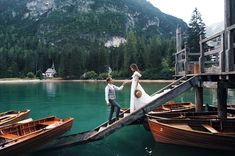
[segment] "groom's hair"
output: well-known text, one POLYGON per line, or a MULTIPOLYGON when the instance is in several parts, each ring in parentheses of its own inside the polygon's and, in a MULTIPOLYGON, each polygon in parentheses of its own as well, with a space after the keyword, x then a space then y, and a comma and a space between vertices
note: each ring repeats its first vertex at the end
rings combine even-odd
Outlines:
POLYGON ((111 78, 110 76, 106 78, 107 83, 108 82, 112 79, 111 78))

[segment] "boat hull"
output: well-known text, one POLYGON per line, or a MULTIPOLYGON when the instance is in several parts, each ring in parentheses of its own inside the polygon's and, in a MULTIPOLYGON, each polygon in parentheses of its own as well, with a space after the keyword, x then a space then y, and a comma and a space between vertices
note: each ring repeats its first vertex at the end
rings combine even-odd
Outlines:
POLYGON ((28 152, 32 149, 39 146, 39 145, 43 145, 54 138, 64 133, 72 127, 73 118, 70 118, 62 124, 54 128, 47 130, 41 132, 34 136, 29 136, 29 137, 18 141, 14 144, 10 146, 0 150, 0 156, 3 155, 18 155, 19 153, 28 152))
POLYGON ((148 122, 150 129, 155 141, 157 142, 170 144, 183 145, 197 147, 221 150, 235 150, 235 133, 228 135, 221 133, 215 134, 204 132, 189 130, 186 129, 188 128, 184 126, 184 129, 177 128, 171 125, 159 122, 155 120, 149 119, 148 122))
MULTIPOLYGON (((30 110, 25 110, 23 111, 18 112, 14 111, 11 112, 17 112, 15 113, 16 115, 17 116, 8 119, 4 121, 0 122, 0 126, 8 124, 11 124, 25 119, 28 118, 28 117, 30 110)), ((6 114, 1 114, 2 117, 7 114, 10 114, 10 110, 9 112, 4 113, 6 114)))

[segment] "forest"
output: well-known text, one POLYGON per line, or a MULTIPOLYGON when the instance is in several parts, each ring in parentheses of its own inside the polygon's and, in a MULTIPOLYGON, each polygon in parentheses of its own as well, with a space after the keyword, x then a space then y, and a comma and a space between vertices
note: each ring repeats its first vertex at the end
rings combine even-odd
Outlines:
MULTIPOLYGON (((138 3, 126 1, 115 2, 111 1, 102 4, 95 1, 90 12, 77 12, 76 5, 67 7, 62 0, 60 5, 66 6, 60 10, 50 10, 35 19, 27 19, 24 9, 17 12, 15 10, 25 6, 25 4, 18 3, 14 5, 5 0, 3 0, 1 6, 7 5, 1 8, 0 17, 0 78, 9 78, 13 77, 22 78, 40 78, 42 74, 53 65, 57 72, 56 77, 60 77, 64 79, 105 79, 111 68, 113 78, 119 79, 131 77, 131 73, 129 68, 130 64, 135 63, 139 66, 144 79, 172 79, 174 74, 174 53, 176 52, 175 37, 175 29, 177 25, 181 27, 184 33, 183 42, 187 42, 192 51, 196 51, 199 46, 199 35, 203 33, 205 37, 205 26, 197 10, 193 12, 192 20, 188 27, 183 21, 172 16, 163 13, 149 4, 145 8, 141 8, 138 3), (117 47, 113 46, 109 47, 105 46, 107 39, 113 36, 119 36, 125 38, 126 42, 117 47), (121 10, 113 12, 109 10, 104 12, 99 10, 106 5, 121 10), (125 12, 121 11, 123 5, 127 6, 125 12), (184 34, 188 28, 188 34, 184 34)), ((141 4, 146 2, 140 0, 141 4)))

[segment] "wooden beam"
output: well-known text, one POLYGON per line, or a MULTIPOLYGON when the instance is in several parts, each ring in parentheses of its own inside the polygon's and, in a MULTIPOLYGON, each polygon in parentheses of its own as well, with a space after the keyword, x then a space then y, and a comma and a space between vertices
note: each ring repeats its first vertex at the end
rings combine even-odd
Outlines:
POLYGON ((195 101, 196 109, 195 107, 196 112, 200 112, 203 111, 203 87, 194 87, 195 95, 195 101))
POLYGON ((221 45, 222 49, 220 53, 219 54, 219 64, 221 72, 225 72, 225 44, 224 46, 225 40, 224 42, 225 39, 224 32, 221 36, 221 45))
POLYGON ((185 50, 186 48, 185 53, 185 57, 184 66, 185 74, 188 74, 189 72, 188 58, 188 51, 186 45, 185 46, 185 50))
POLYGON ((204 73, 204 66, 205 68, 204 61, 205 61, 204 54, 203 45, 202 41, 202 37, 200 34, 200 54, 201 54, 199 58, 199 63, 200 73, 204 73))
POLYGON ((235 82, 227 82, 225 83, 224 84, 225 89, 226 88, 235 89, 235 82))
POLYGON ((221 81, 217 83, 217 91, 218 107, 218 117, 223 120, 225 120, 227 117, 227 88, 225 88, 225 85, 223 81, 221 81))
POLYGON ((177 26, 176 33, 176 49, 178 53, 182 48, 182 44, 181 33, 181 28, 177 26))
POLYGON ((220 53, 223 49, 222 47, 218 47, 220 48, 216 48, 216 49, 205 52, 204 51, 204 56, 213 55, 220 53))
POLYGON ((230 26, 231 24, 230 20, 231 22, 230 17, 231 19, 230 12, 230 6, 231 0, 224 0, 224 12, 225 10, 224 17, 224 22, 225 26, 224 24, 225 28, 226 28, 230 26))
POLYGON ((224 30, 211 36, 207 38, 201 40, 201 42, 207 42, 216 38, 220 37, 224 32, 224 30))
POLYGON ((225 15, 224 19, 225 23, 225 27, 226 31, 225 30, 226 36, 225 47, 226 51, 225 55, 226 61, 225 59, 226 65, 226 70, 227 72, 232 71, 234 71, 234 66, 235 58, 233 46, 234 41, 233 39, 235 35, 235 32, 233 32, 232 33, 230 25, 231 26, 235 24, 235 1, 233 0, 225 0, 225 15))

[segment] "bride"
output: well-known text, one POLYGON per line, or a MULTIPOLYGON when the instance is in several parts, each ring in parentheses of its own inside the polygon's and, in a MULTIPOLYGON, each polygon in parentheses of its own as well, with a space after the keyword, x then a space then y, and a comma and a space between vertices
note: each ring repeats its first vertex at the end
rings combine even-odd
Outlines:
POLYGON ((131 71, 133 72, 131 84, 130 105, 130 112, 133 112, 138 109, 142 107, 151 101, 152 101, 152 97, 147 94, 139 83, 139 79, 141 76, 140 72, 137 65, 135 64, 131 64, 130 67, 131 71), (138 93, 135 92, 139 92, 139 94, 139 96, 135 94, 138 94, 138 93))

